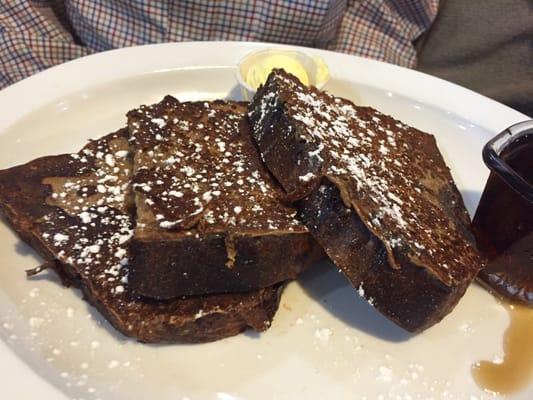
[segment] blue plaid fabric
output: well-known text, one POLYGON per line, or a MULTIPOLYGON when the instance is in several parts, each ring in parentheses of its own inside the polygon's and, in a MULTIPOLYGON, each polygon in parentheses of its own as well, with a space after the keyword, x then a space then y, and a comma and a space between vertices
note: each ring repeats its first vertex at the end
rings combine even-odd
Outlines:
POLYGON ((438 11, 438 0, 417 1, 413 0, 373 0, 355 2, 346 10, 336 40, 328 46, 332 50, 355 54, 409 67, 416 67, 416 53, 412 42, 430 27, 438 11))
POLYGON ((437 12, 439 0, 181 0, 0 0, 0 88, 54 65, 95 52, 121 47, 150 43, 183 41, 228 40, 260 41, 292 44, 329 49, 373 58, 411 67, 416 65, 416 55, 412 42, 432 24, 437 12))

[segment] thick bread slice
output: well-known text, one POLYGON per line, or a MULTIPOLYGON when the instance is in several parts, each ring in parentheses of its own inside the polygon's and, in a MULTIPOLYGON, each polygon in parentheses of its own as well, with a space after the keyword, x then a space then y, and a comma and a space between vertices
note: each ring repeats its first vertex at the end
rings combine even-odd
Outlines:
POLYGON ((274 286, 250 293, 202 296, 165 302, 145 302, 128 297, 128 243, 133 231, 133 219, 131 213, 130 179, 132 172, 132 160, 130 156, 127 130, 123 129, 90 143, 78 154, 44 157, 23 165, 0 171, 0 209, 7 220, 23 239, 33 246, 66 281, 81 288, 87 300, 97 308, 116 329, 143 342, 206 342, 237 334, 248 327, 261 331, 267 328, 277 308, 281 285, 274 286))
POLYGON ((438 149, 433 136, 410 127, 369 107, 358 107, 349 101, 303 85, 294 76, 276 69, 255 96, 249 112, 253 135, 266 165, 298 207, 301 219, 329 255, 363 296, 381 312, 407 330, 417 332, 435 324, 451 311, 479 270, 481 262, 469 228, 469 218, 451 175, 438 149))
POLYGON ((275 184, 263 165, 250 135, 245 103, 219 101, 181 103, 168 95, 160 103, 141 107, 128 113, 128 124, 135 149, 134 184, 137 213, 137 224, 131 246, 133 258, 130 268, 130 290, 137 295, 158 299, 169 299, 177 296, 257 290, 297 276, 302 270, 321 256, 322 252, 304 226, 295 218, 296 210, 280 202, 281 189, 275 184))

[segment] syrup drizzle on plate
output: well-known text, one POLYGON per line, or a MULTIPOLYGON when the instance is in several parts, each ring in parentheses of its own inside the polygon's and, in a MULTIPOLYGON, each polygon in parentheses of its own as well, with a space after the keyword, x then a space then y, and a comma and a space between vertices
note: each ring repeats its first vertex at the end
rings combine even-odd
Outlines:
POLYGON ((510 323, 504 335, 504 356, 502 362, 493 362, 484 360, 476 363, 472 366, 472 374, 475 381, 482 389, 501 394, 507 394, 516 393, 530 384, 533 380, 533 309, 519 305, 505 304, 510 316, 510 323))

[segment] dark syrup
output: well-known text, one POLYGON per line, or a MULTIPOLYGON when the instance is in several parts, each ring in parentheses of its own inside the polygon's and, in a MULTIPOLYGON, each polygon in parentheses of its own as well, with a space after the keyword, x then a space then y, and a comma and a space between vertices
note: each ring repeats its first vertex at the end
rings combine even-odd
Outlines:
MULTIPOLYGON (((533 204, 516 192, 499 176, 492 171, 489 177, 472 224, 479 248, 488 259, 488 264, 479 274, 480 280, 492 290, 501 296, 510 300, 533 307, 533 204)), ((527 135, 510 144, 502 153, 500 157, 527 182, 533 183, 533 135, 527 135)))
MULTIPOLYGON (((504 338, 504 356, 500 362, 482 361, 475 364, 472 369, 473 378, 481 388, 495 393, 506 394, 516 393, 527 386, 533 378, 533 347, 531 343, 533 336, 533 204, 516 192, 497 173, 491 172, 472 223, 478 246, 488 259, 488 263, 478 276, 482 283, 495 293, 515 304, 506 303, 510 318, 510 323, 504 338)), ((518 139, 505 148, 500 156, 514 171, 530 184, 533 182, 533 135, 528 135, 518 139)))

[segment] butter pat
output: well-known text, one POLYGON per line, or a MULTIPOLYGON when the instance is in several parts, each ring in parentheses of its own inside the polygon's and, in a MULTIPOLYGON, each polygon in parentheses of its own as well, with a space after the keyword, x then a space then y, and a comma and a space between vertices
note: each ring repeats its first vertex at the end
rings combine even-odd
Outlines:
MULTIPOLYGON (((319 57, 313 57, 313 62, 314 60, 316 68, 315 77, 315 86, 319 87, 320 88, 328 81, 329 77, 329 69, 324 60, 319 57)), ((304 84, 308 85, 307 83, 304 84)))
POLYGON ((278 49, 274 48, 269 48, 250 53, 238 62, 236 77, 240 86, 243 100, 250 100, 260 85, 265 83, 268 76, 273 69, 278 68, 282 69, 289 73, 296 76, 300 81, 306 85, 313 85, 320 89, 324 86, 329 79, 329 70, 327 65, 320 57, 312 56, 301 51, 283 48, 278 49))
POLYGON ((289 55, 281 54, 274 54, 269 56, 259 59, 248 68, 245 80, 249 86, 256 89, 265 82, 271 71, 275 68, 281 68, 297 77, 303 84, 308 85, 310 84, 310 80, 303 64, 293 57, 289 55))

